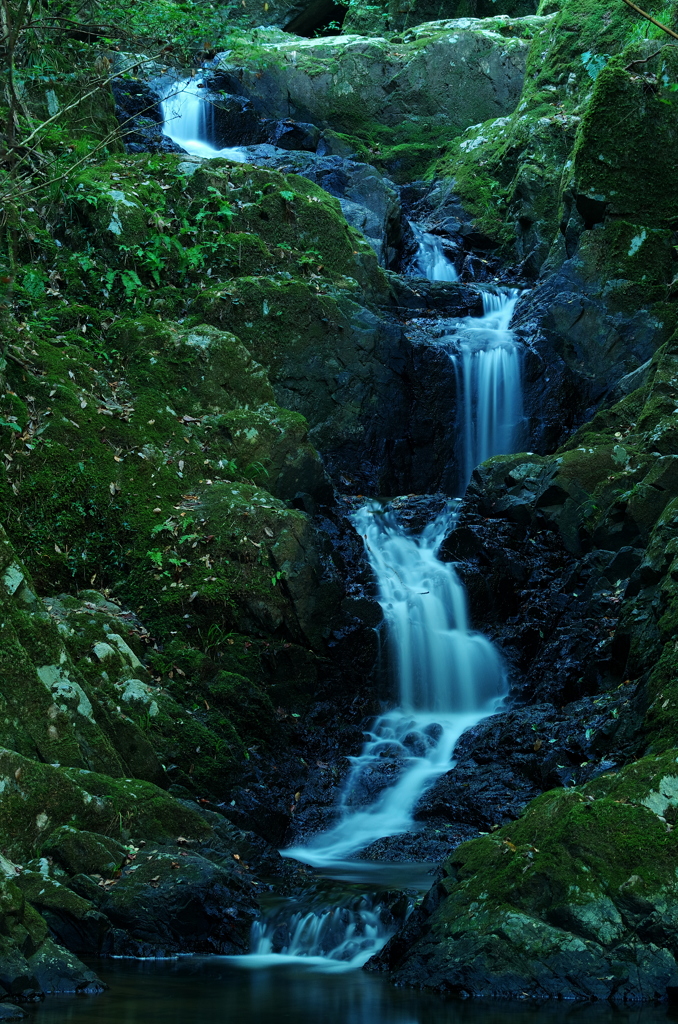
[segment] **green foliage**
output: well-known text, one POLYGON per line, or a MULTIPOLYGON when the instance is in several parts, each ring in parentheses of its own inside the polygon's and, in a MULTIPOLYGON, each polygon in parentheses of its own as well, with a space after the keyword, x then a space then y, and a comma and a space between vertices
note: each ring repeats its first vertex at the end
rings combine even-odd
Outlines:
POLYGON ((610 54, 594 54, 589 51, 585 51, 581 56, 582 62, 590 78, 595 81, 602 69, 610 58, 610 54))

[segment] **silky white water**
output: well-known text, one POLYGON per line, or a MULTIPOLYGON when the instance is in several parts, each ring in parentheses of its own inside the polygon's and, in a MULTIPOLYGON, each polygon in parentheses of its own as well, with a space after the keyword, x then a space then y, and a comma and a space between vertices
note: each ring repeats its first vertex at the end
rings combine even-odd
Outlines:
POLYGON ((221 157, 243 163, 246 159, 246 153, 240 148, 218 148, 210 144, 207 139, 214 136, 213 128, 214 114, 212 104, 205 99, 206 92, 198 78, 191 78, 173 84, 167 91, 160 105, 163 119, 163 133, 189 153, 205 158, 221 157))
POLYGON ((321 868, 345 861, 378 839, 414 830, 413 810, 419 798, 440 774, 451 769, 453 749, 462 733, 495 710, 505 690, 504 672, 498 654, 488 640, 469 629, 465 592, 451 563, 441 562, 437 556, 441 542, 450 528, 450 513, 440 516, 418 536, 406 534, 394 518, 374 505, 363 507, 354 517, 355 526, 364 539, 367 554, 378 581, 380 603, 384 614, 390 659, 399 686, 399 706, 379 717, 368 734, 362 753, 355 758, 342 794, 337 824, 302 847, 291 847, 282 854, 321 868), (374 789, 381 773, 387 779, 373 800, 365 804, 361 798, 366 790, 374 789))
POLYGON ((410 226, 418 246, 416 261, 418 271, 429 280, 434 281, 452 282, 457 280, 457 274, 454 264, 445 256, 441 238, 425 231, 414 222, 410 222, 410 226))
POLYGON ((440 341, 449 345, 457 377, 458 422, 460 457, 460 494, 464 491, 475 467, 493 455, 511 453, 519 448, 523 419, 521 348, 509 326, 519 295, 517 289, 483 293, 483 316, 479 318, 465 317, 455 332, 440 341))
POLYGON ((339 906, 303 912, 298 911, 288 916, 274 915, 255 922, 251 934, 251 953, 243 957, 230 958, 240 965, 250 968, 282 965, 301 958, 307 966, 322 971, 352 970, 360 967, 384 945, 393 932, 393 924, 384 922, 383 906, 374 898, 365 894, 352 906, 339 906))

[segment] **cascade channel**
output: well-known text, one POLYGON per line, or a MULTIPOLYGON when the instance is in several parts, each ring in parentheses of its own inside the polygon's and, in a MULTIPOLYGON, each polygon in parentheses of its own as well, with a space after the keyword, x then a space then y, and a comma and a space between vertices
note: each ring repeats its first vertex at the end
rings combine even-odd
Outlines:
POLYGON ((202 81, 198 77, 171 83, 164 91, 164 96, 160 104, 163 121, 163 130, 166 135, 190 154, 204 158, 215 158, 220 157, 243 163, 246 157, 242 149, 235 147, 215 147, 211 142, 216 136, 213 105, 204 99, 206 90, 202 81))
MULTIPOLYGON (((382 641, 395 702, 370 725, 361 753, 353 758, 336 810, 336 823, 310 841, 281 851, 282 856, 310 865, 327 878, 347 880, 355 888, 347 900, 301 907, 295 902, 276 907, 253 925, 250 955, 229 958, 239 968, 261 968, 298 962, 310 969, 333 972, 361 967, 396 931, 395 920, 380 895, 389 888, 429 888, 432 878, 418 865, 403 873, 403 866, 370 863, 369 848, 375 841, 418 830, 413 814, 417 801, 439 776, 452 768, 455 747, 462 733, 497 710, 507 690, 502 660, 489 640, 471 629, 464 588, 452 564, 438 558, 442 542, 454 527, 458 499, 451 499, 447 509, 417 535, 406 532, 389 506, 370 500, 352 516, 375 576, 384 620, 382 641)), ((460 477, 459 494, 463 494, 474 467, 492 455, 514 451, 522 436, 521 351, 509 326, 519 292, 496 288, 483 292, 483 316, 460 318, 450 333, 432 343, 444 347, 454 364, 457 388, 460 477)), ((210 105, 203 100, 200 81, 192 79, 169 88, 162 103, 165 133, 189 153, 203 157, 225 157, 242 162, 248 156, 243 150, 214 147, 210 105)), ((458 274, 439 237, 411 222, 417 249, 414 272, 432 281, 455 282, 458 274)))

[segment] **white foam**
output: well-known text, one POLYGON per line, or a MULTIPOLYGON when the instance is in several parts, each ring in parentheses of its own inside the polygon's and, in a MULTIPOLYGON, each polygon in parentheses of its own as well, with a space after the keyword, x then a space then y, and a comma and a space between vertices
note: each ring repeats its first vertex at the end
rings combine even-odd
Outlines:
POLYGON ((205 141, 210 135, 214 114, 212 105, 205 97, 206 92, 198 78, 191 78, 171 84, 161 102, 161 111, 163 118, 163 132, 187 152, 203 158, 213 158, 220 157, 239 162, 246 161, 246 151, 237 147, 216 147, 205 141))

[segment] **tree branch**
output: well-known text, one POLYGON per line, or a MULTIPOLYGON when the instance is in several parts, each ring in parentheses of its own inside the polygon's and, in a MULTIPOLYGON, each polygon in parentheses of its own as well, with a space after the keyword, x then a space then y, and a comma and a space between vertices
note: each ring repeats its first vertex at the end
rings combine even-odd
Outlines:
POLYGON ((678 41, 678 34, 668 27, 643 10, 632 1, 634 0, 622 0, 629 7, 669 35, 678 41))

